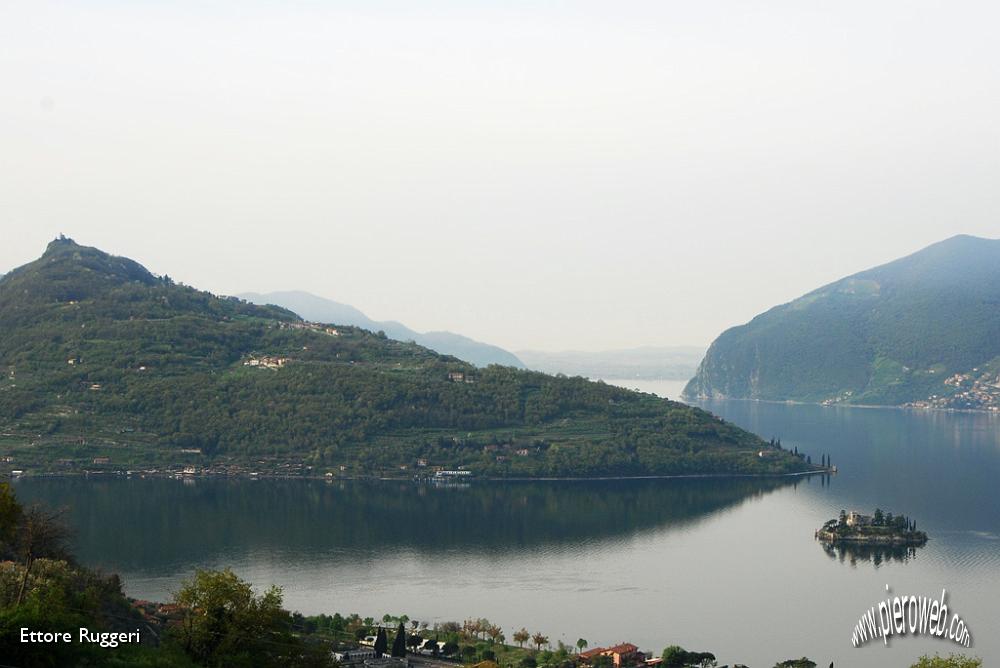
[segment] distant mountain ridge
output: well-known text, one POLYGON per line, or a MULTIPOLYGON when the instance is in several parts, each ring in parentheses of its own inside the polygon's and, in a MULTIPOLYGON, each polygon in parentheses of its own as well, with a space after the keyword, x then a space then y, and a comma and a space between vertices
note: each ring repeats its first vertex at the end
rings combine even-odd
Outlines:
POLYGON ((548 351, 520 350, 515 353, 529 368, 547 373, 561 373, 566 375, 610 379, 675 380, 688 380, 694 375, 705 352, 704 346, 647 346, 634 348, 590 352, 582 351, 548 351))
POLYGON ((276 291, 267 293, 242 293, 236 296, 249 302, 261 305, 271 304, 284 307, 309 321, 350 325, 376 332, 382 331, 391 339, 414 342, 443 354, 448 354, 481 367, 496 364, 525 369, 525 365, 516 355, 497 346, 477 341, 465 336, 446 331, 417 332, 396 321, 375 321, 355 307, 318 296, 305 291, 276 291))
POLYGON ((1000 409, 1000 241, 961 235, 943 241, 895 261, 841 279, 753 318, 749 323, 728 329, 714 341, 684 393, 688 397, 718 397, 856 404, 1000 409))

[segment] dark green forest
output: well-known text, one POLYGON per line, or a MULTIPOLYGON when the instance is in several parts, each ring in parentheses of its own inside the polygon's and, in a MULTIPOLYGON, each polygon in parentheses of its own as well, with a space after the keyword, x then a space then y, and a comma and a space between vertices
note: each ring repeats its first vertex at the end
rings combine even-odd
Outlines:
POLYGON ((497 366, 482 368, 362 329, 305 322, 287 310, 212 295, 153 274, 134 262, 61 238, 51 243, 41 258, 0 278, 0 450, 13 457, 11 468, 47 469, 238 466, 253 469, 357 475, 408 475, 437 466, 464 466, 488 476, 580 476, 673 474, 778 473, 808 470, 806 458, 788 453, 697 408, 595 382, 497 366))

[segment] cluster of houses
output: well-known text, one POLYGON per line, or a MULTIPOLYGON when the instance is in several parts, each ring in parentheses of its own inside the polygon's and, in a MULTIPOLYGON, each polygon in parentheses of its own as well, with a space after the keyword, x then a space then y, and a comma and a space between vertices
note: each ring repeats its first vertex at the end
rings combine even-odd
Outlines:
POLYGON ((177 627, 182 623, 184 610, 180 605, 168 603, 162 603, 139 599, 131 602, 133 608, 139 615, 145 628, 150 631, 154 637, 159 637, 164 630, 177 627))
POLYGON ((333 652, 333 657, 342 668, 408 668, 411 662, 405 657, 377 656, 373 646, 362 645, 361 647, 333 652))
MULTIPOLYGON (((622 643, 611 647, 598 647, 578 654, 576 658, 579 666, 591 666, 598 657, 609 657, 614 668, 634 668, 650 666, 657 666, 663 663, 661 658, 649 658, 634 645, 630 643, 622 643)), ((483 661, 469 668, 501 668, 498 664, 492 661, 483 661)))
MULTIPOLYGON (((393 657, 375 650, 377 636, 369 635, 358 641, 358 646, 333 651, 332 656, 342 668, 408 668, 412 665, 434 665, 413 662, 406 656, 393 657)), ((613 668, 642 668, 660 666, 662 659, 649 656, 632 643, 624 642, 610 647, 598 647, 581 652, 576 657, 581 668, 587 668, 607 661, 599 661, 599 657, 608 657, 613 668)), ((139 599, 131 602, 133 608, 139 615, 145 628, 158 636, 165 630, 181 625, 185 610, 178 604, 156 602, 139 599)), ((428 657, 444 655, 447 642, 431 639, 424 639, 415 647, 407 647, 407 655, 428 657)), ((486 660, 476 664, 470 668, 501 668, 495 662, 486 660)))
POLYGON ((243 362, 244 366, 260 368, 278 369, 283 367, 291 361, 292 358, 272 356, 264 356, 260 357, 251 357, 243 362))
MULTIPOLYGON (((359 647, 334 651, 332 656, 342 668, 407 668, 411 665, 409 659, 405 656, 394 657, 384 653, 380 655, 375 649, 378 636, 370 635, 359 641, 359 647)), ((429 655, 433 654, 433 641, 425 638, 416 649, 417 653, 429 655)), ((437 651, 441 652, 445 644, 444 642, 437 642, 437 651)))
MULTIPOLYGON (((662 659, 649 657, 634 644, 625 642, 609 647, 598 647, 577 654, 578 663, 582 666, 591 666, 600 662, 598 657, 608 657, 613 668, 635 668, 660 665, 662 659)), ((405 657, 377 657, 374 648, 376 636, 368 636, 360 641, 360 647, 334 652, 334 657, 344 668, 406 668, 411 664, 405 657)), ((443 654, 446 642, 424 639, 419 646, 410 649, 410 653, 427 656, 437 654, 443 654)), ((499 668, 495 662, 483 661, 470 668, 499 668)))
POLYGON ((934 394, 925 400, 913 402, 907 406, 918 408, 937 408, 978 409, 996 412, 1000 411, 1000 374, 981 373, 979 368, 975 368, 969 373, 957 373, 943 381, 945 385, 956 389, 952 395, 942 396, 934 394))
MULTIPOLYGON (((500 444, 488 444, 482 447, 483 452, 487 454, 502 451, 509 451, 508 447, 500 444)), ((511 453, 515 456, 522 457, 529 456, 532 451, 527 448, 518 448, 511 453)), ((507 459, 506 455, 497 455, 496 460, 500 462, 504 461, 507 459)))
POLYGON ((340 334, 336 328, 324 324, 311 322, 283 322, 280 326, 284 329, 306 330, 320 333, 332 336, 339 336, 340 334))

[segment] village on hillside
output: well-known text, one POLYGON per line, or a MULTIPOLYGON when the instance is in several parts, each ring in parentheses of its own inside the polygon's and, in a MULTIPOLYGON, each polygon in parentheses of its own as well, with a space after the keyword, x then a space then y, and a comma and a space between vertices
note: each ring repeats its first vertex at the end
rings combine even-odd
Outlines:
POLYGON ((1000 373, 993 369, 976 367, 970 373, 955 373, 942 382, 947 386, 954 389, 953 393, 939 395, 933 394, 925 400, 915 401, 904 405, 911 408, 927 408, 965 410, 987 410, 993 412, 1000 412, 1000 373))

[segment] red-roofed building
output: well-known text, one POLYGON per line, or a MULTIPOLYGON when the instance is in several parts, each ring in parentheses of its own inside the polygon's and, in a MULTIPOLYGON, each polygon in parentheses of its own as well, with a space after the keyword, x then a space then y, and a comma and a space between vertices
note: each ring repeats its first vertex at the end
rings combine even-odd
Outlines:
POLYGON ((614 646, 605 648, 601 647, 591 649, 579 654, 579 659, 584 662, 588 663, 598 656, 607 656, 611 657, 613 664, 616 668, 631 666, 643 663, 645 659, 645 655, 637 649, 638 647, 630 643, 622 643, 614 646))

